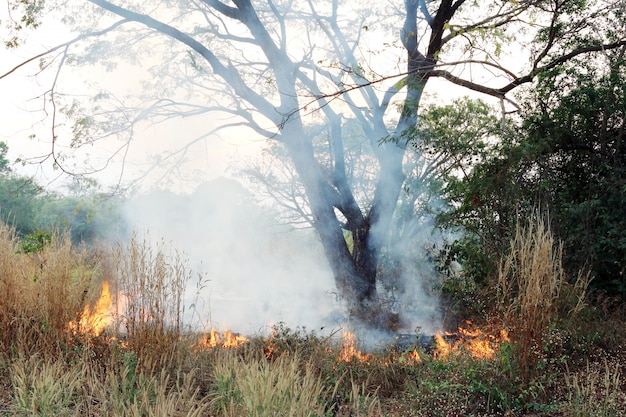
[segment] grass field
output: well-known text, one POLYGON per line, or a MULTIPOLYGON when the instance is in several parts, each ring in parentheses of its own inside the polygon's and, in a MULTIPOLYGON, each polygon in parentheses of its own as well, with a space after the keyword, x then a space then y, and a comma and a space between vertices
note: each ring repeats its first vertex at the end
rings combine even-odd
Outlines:
POLYGON ((278 324, 270 334, 230 340, 223 334, 198 334, 187 330, 182 322, 182 292, 191 275, 179 257, 168 257, 139 240, 109 253, 77 251, 64 236, 54 236, 39 247, 26 249, 8 228, 0 228, 0 416, 451 416, 626 416, 624 309, 609 300, 588 303, 584 276, 572 282, 560 269, 559 248, 541 222, 520 231, 511 243, 510 257, 502 260, 498 281, 489 295, 492 309, 472 319, 461 330, 434 340, 431 346, 409 345, 401 349, 392 344, 365 353, 343 330, 330 337, 278 324))

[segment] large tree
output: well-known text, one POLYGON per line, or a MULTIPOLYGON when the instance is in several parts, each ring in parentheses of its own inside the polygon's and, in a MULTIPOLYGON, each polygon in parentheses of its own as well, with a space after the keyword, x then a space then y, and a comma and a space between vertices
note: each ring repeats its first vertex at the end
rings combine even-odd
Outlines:
MULTIPOLYGON (((516 107, 509 95, 518 87, 531 82, 541 73, 559 66, 574 57, 626 46, 624 38, 622 1, 601 1, 588 5, 579 0, 516 1, 406 0, 402 3, 366 4, 333 0, 314 2, 310 0, 294 1, 208 0, 159 2, 90 0, 79 3, 71 18, 84 31, 76 38, 48 52, 58 52, 56 64, 62 65, 97 55, 113 63, 117 54, 102 46, 113 40, 138 54, 135 59, 157 60, 151 100, 141 108, 124 107, 123 118, 106 111, 107 127, 117 132, 147 118, 164 119, 182 114, 189 116, 214 111, 237 116, 223 127, 245 125, 254 133, 278 142, 284 147, 304 187, 312 221, 322 243, 341 295, 348 301, 354 315, 367 318, 374 326, 385 327, 395 322, 395 316, 380 304, 376 288, 385 271, 378 266, 388 245, 390 228, 405 181, 406 144, 418 121, 417 117, 426 84, 435 78, 499 99, 505 113, 516 107), (346 173, 343 129, 350 118, 357 121, 371 146, 376 160, 374 186, 368 199, 358 199, 346 173), (329 129, 328 165, 320 162, 313 143, 315 134, 306 124, 321 120, 329 129), (508 48, 516 52, 509 55, 512 69, 500 62, 508 48), (150 37, 170 43, 155 49, 150 37), (182 90, 189 92, 186 102, 180 100, 182 90), (397 39, 401 48, 392 48, 397 39), (388 64, 395 61, 405 68, 388 64)), ((107 136, 95 112, 87 117, 78 117, 73 140, 77 143, 107 136)), ((25 22, 33 26, 44 2, 38 1, 24 11, 25 22)), ((52 86, 47 97, 54 103, 59 86, 52 86)))

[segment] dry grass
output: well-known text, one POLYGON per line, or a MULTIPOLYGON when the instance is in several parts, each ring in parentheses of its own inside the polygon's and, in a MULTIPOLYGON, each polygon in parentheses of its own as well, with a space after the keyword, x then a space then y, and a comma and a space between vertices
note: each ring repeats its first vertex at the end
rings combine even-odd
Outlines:
POLYGON ((178 251, 168 255, 163 241, 153 246, 147 239, 139 240, 135 235, 127 246, 119 246, 114 250, 113 259, 116 275, 115 292, 121 294, 117 303, 117 317, 120 321, 118 328, 123 327, 122 335, 128 347, 135 352, 145 361, 155 361, 162 364, 169 362, 177 352, 177 348, 183 329, 182 317, 184 313, 183 297, 185 289, 191 277, 191 273, 178 251))
POLYGON ((25 416, 110 416, 118 417, 133 416, 156 416, 160 417, 179 416, 200 416, 204 414, 209 405, 208 398, 201 398, 195 385, 193 372, 178 376, 178 380, 174 382, 169 374, 164 370, 154 375, 139 372, 135 363, 128 360, 101 373, 91 370, 87 361, 82 361, 70 365, 59 361, 53 362, 36 357, 14 362, 10 369, 14 400, 11 409, 12 415, 25 416))
POLYGON ((304 363, 298 355, 282 355, 271 362, 263 356, 249 354, 243 357, 227 353, 214 366, 214 378, 213 409, 222 415, 243 415, 259 417, 271 416, 302 417, 325 415, 326 404, 319 400, 325 397, 323 380, 314 374, 311 364, 304 363))
POLYGON ((626 394, 621 390, 622 382, 621 377, 620 364, 612 363, 605 361, 603 366, 596 363, 594 367, 588 363, 584 369, 577 373, 569 372, 565 374, 565 382, 568 388, 568 395, 565 409, 569 416, 574 417, 615 417, 623 414, 624 407, 626 403, 626 394))
POLYGON ((541 215, 535 215, 524 228, 518 221, 515 235, 510 244, 509 254, 500 262, 497 286, 498 290, 498 304, 504 325, 510 330, 516 349, 515 353, 522 377, 527 378, 536 365, 543 343, 551 328, 560 321, 572 319, 584 305, 585 294, 588 284, 587 276, 581 276, 572 284, 562 268, 562 244, 555 242, 548 225, 541 215))
POLYGON ((33 353, 46 354, 58 354, 61 347, 72 342, 73 335, 67 331, 68 323, 79 316, 85 305, 95 301, 90 296, 96 293, 101 283, 97 263, 88 260, 86 253, 72 249, 69 235, 52 234, 50 244, 44 246, 41 250, 28 253, 22 251, 18 239, 12 230, 0 223, 0 344, 2 351, 29 356, 33 353))
MULTIPOLYGON (((191 277, 182 257, 134 238, 128 246, 116 248, 111 257, 90 256, 75 250, 63 236, 54 236, 50 244, 35 253, 21 253, 18 239, 7 228, 0 228, 0 344, 0 416, 209 416, 213 417, 286 416, 469 416, 526 415, 607 416, 626 415, 626 397, 623 380, 625 356, 591 356, 588 367, 569 351, 545 349, 562 333, 554 326, 567 316, 571 320, 582 299, 582 288, 570 285, 560 269, 558 248, 543 225, 536 224, 528 229, 521 229, 512 245, 512 255, 503 262, 500 289, 502 314, 517 336, 509 343, 503 343, 491 359, 475 359, 468 351, 446 356, 416 348, 406 352, 389 349, 341 361, 341 341, 278 325, 272 337, 256 336, 241 348, 198 348, 198 336, 183 329, 182 291, 191 277), (85 305, 94 304, 104 277, 111 282, 112 289, 125 295, 118 297, 118 320, 124 320, 122 330, 116 325, 99 335, 78 332, 68 327, 79 318, 85 305), (519 373, 520 347, 527 343, 543 343, 542 363, 556 363, 525 381, 519 373)), ((624 343, 613 331, 611 343, 624 343)))
POLYGON ((10 371, 16 414, 25 416, 32 415, 44 415, 55 416, 72 415, 71 411, 85 382, 85 368, 81 365, 69 367, 60 361, 53 362, 48 359, 42 360, 36 355, 30 358, 13 362, 10 371))

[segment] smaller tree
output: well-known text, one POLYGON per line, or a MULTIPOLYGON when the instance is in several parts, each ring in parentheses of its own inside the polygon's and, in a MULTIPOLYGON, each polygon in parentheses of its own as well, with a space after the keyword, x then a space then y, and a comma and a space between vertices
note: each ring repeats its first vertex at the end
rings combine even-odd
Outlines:
POLYGON ((593 278, 592 285, 614 294, 626 294, 625 268, 626 250, 625 198, 626 182, 626 145, 624 141, 626 98, 624 62, 625 49, 607 52, 594 61, 575 59, 568 66, 543 72, 536 89, 526 95, 518 123, 510 123, 506 129, 499 132, 498 142, 468 174, 450 182, 446 192, 447 201, 453 209, 439 217, 443 224, 463 227, 466 232, 456 245, 458 252, 467 260, 468 272, 488 284, 493 282, 496 264, 513 233, 518 218, 526 218, 536 206, 549 213, 555 237, 563 242, 563 267, 570 277, 577 277, 580 270, 589 270, 593 278))
POLYGON ((523 126, 527 134, 529 156, 535 160, 533 181, 538 200, 550 209, 556 234, 564 242, 564 259, 566 270, 574 276, 578 270, 589 269, 593 278, 592 285, 613 294, 626 295, 626 81, 625 58, 626 48, 616 51, 608 51, 595 62, 581 61, 568 71, 551 71, 545 74, 539 87, 534 93, 523 126))
POLYGON ((56 229, 69 231, 72 243, 76 245, 91 245, 97 242, 111 238, 115 238, 117 233, 121 233, 120 227, 124 227, 119 208, 119 198, 98 194, 89 194, 77 196, 69 196, 54 194, 47 197, 41 207, 37 217, 39 227, 43 229, 56 229))

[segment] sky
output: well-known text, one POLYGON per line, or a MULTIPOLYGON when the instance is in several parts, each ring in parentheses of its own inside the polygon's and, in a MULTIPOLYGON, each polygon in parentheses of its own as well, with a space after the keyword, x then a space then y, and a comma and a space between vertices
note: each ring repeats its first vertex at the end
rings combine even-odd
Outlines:
MULTIPOLYGON (((207 116, 171 120, 157 125, 137 124, 133 140, 127 150, 121 145, 125 142, 109 139, 76 149, 67 148, 71 134, 68 126, 59 126, 57 133, 61 138, 56 145, 56 150, 70 157, 62 163, 64 168, 74 173, 88 172, 92 169, 99 171, 90 176, 100 182, 105 188, 128 184, 152 169, 151 173, 137 184, 142 191, 165 187, 184 192, 190 192, 202 182, 232 173, 232 168, 243 160, 258 157, 266 139, 250 134, 248 130, 236 129, 214 133, 206 140, 199 141, 186 155, 181 170, 164 176, 165 172, 158 169, 164 154, 190 139, 197 138, 221 124, 230 122, 226 115, 213 113, 207 116), (112 159, 112 153, 122 150, 112 159)), ((0 79, 0 113, 2 120, 0 139, 9 145, 9 158, 24 160, 49 153, 51 148, 50 103, 44 103, 41 97, 49 88, 55 75, 54 71, 38 71, 36 62, 17 70, 5 79, 0 79), (36 135, 36 140, 29 139, 29 135, 36 135)), ((135 92, 140 95, 143 80, 151 76, 149 69, 151 62, 142 62, 140 66, 121 62, 113 71, 98 65, 77 67, 66 64, 59 76, 59 91, 71 98, 88 102, 98 91, 108 91, 119 97, 135 92)), ((39 29, 24 32, 25 42, 17 49, 0 48, 0 75, 29 58, 70 39, 74 36, 55 16, 50 16, 39 29)), ((40 183, 49 187, 63 187, 65 177, 58 169, 54 169, 51 159, 39 164, 36 157, 33 164, 27 164, 20 168, 21 173, 35 176, 40 183)), ((441 99, 447 103, 451 98, 471 93, 466 90, 455 88, 448 82, 432 79, 429 83, 426 93, 434 103, 441 99)), ((371 59, 377 63, 385 61, 392 67, 389 72, 402 70, 398 65, 396 51, 386 58, 377 52, 371 59)), ((7 8, 0 8, 0 22, 7 22, 7 8)), ((375 37, 372 33, 365 34, 375 37)))

